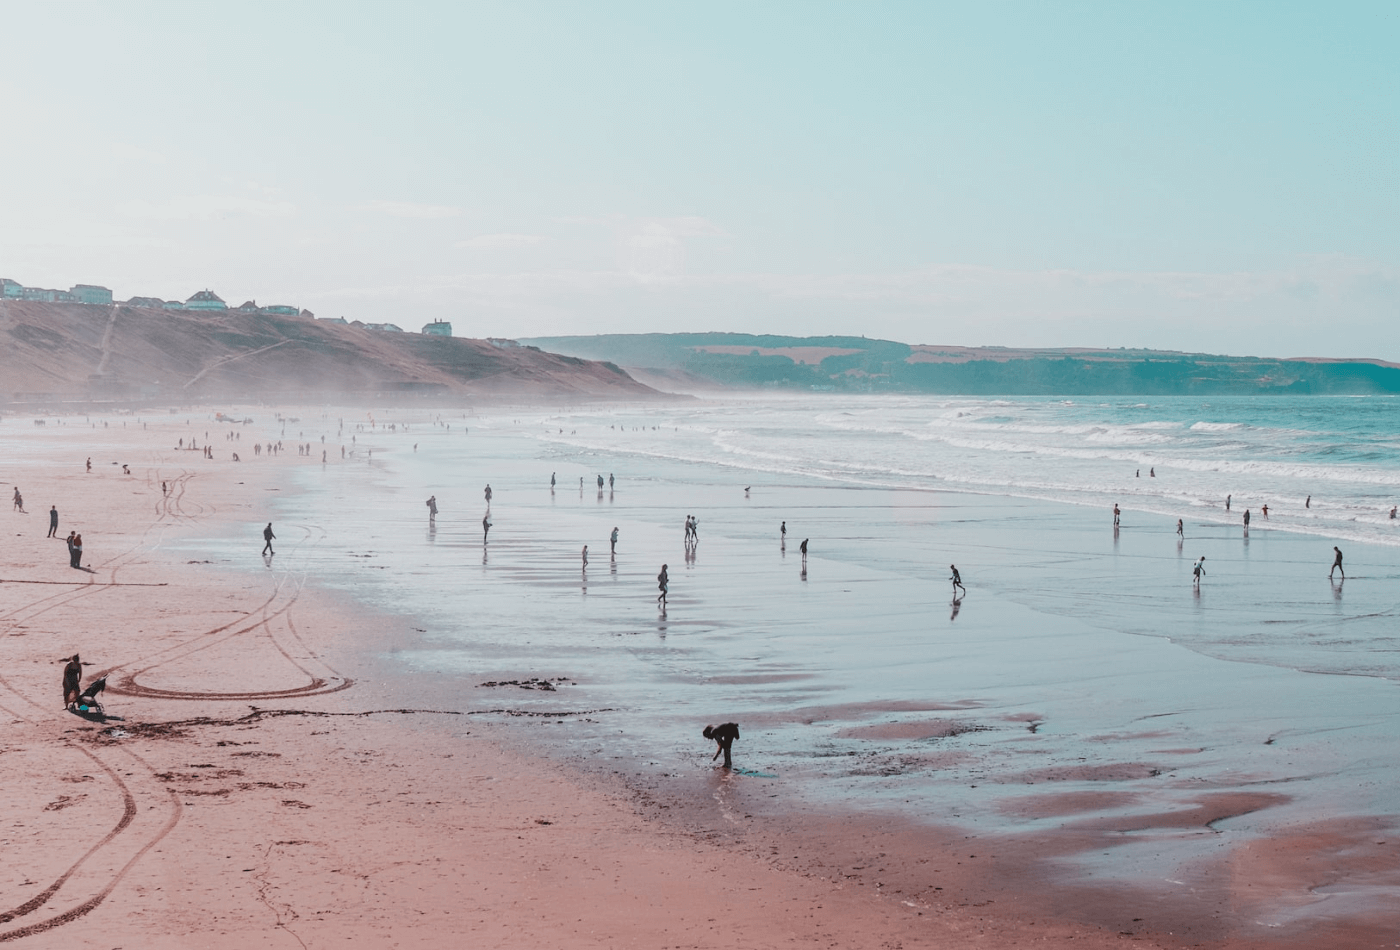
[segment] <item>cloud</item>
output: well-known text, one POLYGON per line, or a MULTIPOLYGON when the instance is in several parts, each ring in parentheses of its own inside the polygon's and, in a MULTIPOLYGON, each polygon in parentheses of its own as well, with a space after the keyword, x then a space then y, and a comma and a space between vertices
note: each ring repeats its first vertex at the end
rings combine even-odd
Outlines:
POLYGON ((686 260, 686 239, 701 237, 720 237, 727 236, 723 229, 703 217, 693 216, 662 218, 616 218, 611 222, 618 234, 618 267, 639 282, 673 279, 684 273, 686 260))
POLYGON ((379 200, 370 202, 369 207, 374 210, 394 217, 416 219, 442 219, 456 217, 462 213, 461 209, 453 206, 379 200))
POLYGON ((119 206, 119 210, 130 216, 162 220, 181 220, 223 218, 233 215, 245 215, 255 217, 280 217, 294 215, 298 209, 293 203, 284 201, 269 201, 239 196, 217 195, 193 195, 179 197, 160 202, 136 201, 127 202, 119 206))
POLYGON ((469 239, 457 242, 455 247, 470 249, 487 249, 521 247, 541 244, 546 240, 545 236, 517 233, 496 233, 477 236, 469 239))

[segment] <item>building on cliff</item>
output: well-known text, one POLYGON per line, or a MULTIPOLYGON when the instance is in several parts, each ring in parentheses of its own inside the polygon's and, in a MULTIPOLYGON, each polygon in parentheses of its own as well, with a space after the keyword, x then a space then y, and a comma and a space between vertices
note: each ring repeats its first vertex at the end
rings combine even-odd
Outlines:
POLYGON ((70 288, 69 293, 82 304, 109 305, 113 303, 113 294, 110 289, 99 285, 78 284, 70 288))
POLYGON ((425 335, 431 335, 452 337, 452 326, 450 322, 435 319, 431 324, 424 325, 421 332, 425 335))
POLYGON ((184 302, 184 309, 200 311, 223 311, 228 309, 227 304, 216 294, 207 289, 193 295, 184 302))

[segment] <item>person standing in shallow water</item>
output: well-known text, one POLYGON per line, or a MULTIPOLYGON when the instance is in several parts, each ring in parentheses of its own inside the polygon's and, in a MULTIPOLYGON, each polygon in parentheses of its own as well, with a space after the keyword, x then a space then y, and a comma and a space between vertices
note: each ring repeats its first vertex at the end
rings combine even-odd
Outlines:
POLYGON ((610 536, 610 554, 615 554, 616 546, 619 536, 619 529, 615 526, 612 530, 610 536))
POLYGON ((1119 527, 1121 514, 1119 506, 1115 503, 1113 510, 1113 524, 1115 528, 1119 527))
POLYGON ((1184 527, 1182 519, 1178 519, 1176 531, 1177 536, 1184 538, 1184 527))
POLYGON ((657 577, 659 592, 660 592, 656 601, 664 607, 666 604, 669 580, 668 573, 668 566, 664 563, 657 577))
POLYGON ((1343 566, 1343 555, 1339 548, 1334 546, 1335 557, 1332 568, 1329 572, 1329 580, 1332 579, 1335 571, 1341 570, 1343 581, 1345 578, 1345 572, 1343 566))
POLYGON ((492 523, 489 519, 489 512, 482 518, 483 534, 483 543, 486 543, 490 527, 492 527, 492 523))
POLYGON ((1195 587, 1199 588, 1201 578, 1205 573, 1203 564, 1206 556, 1202 555, 1193 567, 1193 583, 1195 587))
POLYGON ((708 725, 703 729, 702 734, 706 739, 711 739, 717 743, 717 750, 712 758, 712 762, 723 753, 724 759, 723 768, 732 769, 731 748, 732 742, 740 738, 738 723, 729 722, 716 726, 708 725))

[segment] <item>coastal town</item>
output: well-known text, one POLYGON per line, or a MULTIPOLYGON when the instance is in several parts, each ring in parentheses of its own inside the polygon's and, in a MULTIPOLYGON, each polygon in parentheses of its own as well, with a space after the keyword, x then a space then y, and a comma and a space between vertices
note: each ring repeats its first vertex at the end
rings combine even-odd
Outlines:
MULTIPOLYGON (((308 319, 317 319, 312 311, 284 304, 260 305, 254 300, 248 300, 236 307, 231 307, 216 293, 208 289, 201 290, 184 300, 167 300, 155 297, 135 296, 118 302, 109 288, 100 285, 77 284, 66 290, 26 286, 9 278, 0 278, 0 300, 16 300, 49 303, 69 303, 102 306, 114 305, 158 310, 231 312, 308 319)), ((404 332, 402 328, 392 323, 368 323, 360 321, 348 321, 343 317, 319 318, 325 322, 384 332, 404 332)), ((433 336, 452 337, 452 325, 449 321, 435 320, 423 326, 421 334, 433 336)))

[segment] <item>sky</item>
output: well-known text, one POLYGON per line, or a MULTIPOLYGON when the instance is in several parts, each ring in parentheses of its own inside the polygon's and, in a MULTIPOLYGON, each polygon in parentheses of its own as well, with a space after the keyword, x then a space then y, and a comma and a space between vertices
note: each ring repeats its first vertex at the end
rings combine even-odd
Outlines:
POLYGON ((249 299, 415 330, 433 319, 451 320, 459 337, 714 330, 802 335, 847 334, 948 345, 1149 347, 1246 355, 1400 358, 1400 2, 1171 2, 745 2, 45 3, 0 1, 0 275, 31 286, 108 285, 118 296, 182 298, 209 287, 234 306, 249 299))

